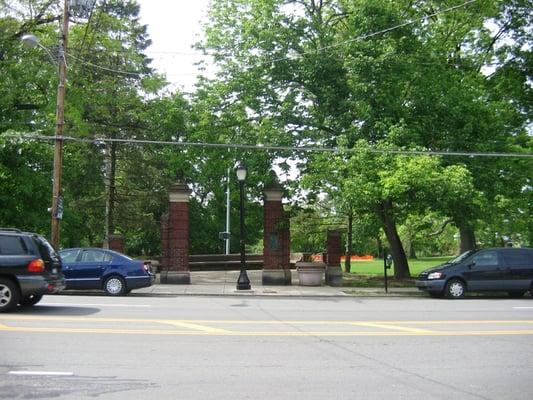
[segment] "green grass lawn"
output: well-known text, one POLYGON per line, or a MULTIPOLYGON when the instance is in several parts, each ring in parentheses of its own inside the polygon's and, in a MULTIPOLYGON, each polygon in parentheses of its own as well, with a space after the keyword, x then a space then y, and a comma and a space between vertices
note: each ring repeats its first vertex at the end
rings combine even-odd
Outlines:
MULTIPOLYGON (((384 273, 383 268, 383 259, 376 259, 372 261, 353 261, 351 264, 351 273, 344 273, 344 286, 363 287, 367 287, 382 286, 384 273)), ((414 280, 420 272, 428 268, 439 265, 454 257, 452 256, 447 256, 443 257, 434 257, 420 258, 412 260, 408 260, 410 272, 413 279, 405 281, 398 282, 391 279, 390 286, 395 287, 408 286, 412 286, 414 280)), ((393 277, 394 273, 394 265, 387 272, 388 277, 393 277)), ((344 263, 342 267, 344 270, 344 263)))

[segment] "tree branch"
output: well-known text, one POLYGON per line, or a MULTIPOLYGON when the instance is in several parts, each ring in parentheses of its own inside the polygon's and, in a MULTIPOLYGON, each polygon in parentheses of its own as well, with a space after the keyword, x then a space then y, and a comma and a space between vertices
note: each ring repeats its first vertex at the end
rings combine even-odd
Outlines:
POLYGON ((446 220, 438 231, 431 233, 430 233, 426 236, 431 237, 441 235, 445 228, 448 224, 453 222, 453 219, 450 219, 446 220))

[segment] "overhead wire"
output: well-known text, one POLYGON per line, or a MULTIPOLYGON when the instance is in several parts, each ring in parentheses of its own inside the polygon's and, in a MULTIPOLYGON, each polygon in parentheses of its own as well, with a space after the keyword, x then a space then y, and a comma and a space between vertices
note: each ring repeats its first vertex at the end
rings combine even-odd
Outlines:
POLYGON ((81 43, 81 44, 78 50, 78 54, 81 54, 82 51, 90 28, 94 10, 95 9, 96 1, 92 2, 91 7, 87 21, 85 28, 83 37, 81 43))
MULTIPOLYGON (((453 6, 440 10, 434 12, 416 19, 411 19, 403 23, 371 33, 365 34, 330 45, 317 48, 313 52, 321 51, 339 47, 346 44, 384 34, 409 25, 446 13, 465 7, 480 0, 469 0, 461 4, 453 6)), ((71 54, 66 54, 69 56, 89 66, 116 73, 130 75, 140 76, 142 74, 138 72, 124 71, 117 70, 107 67, 100 66, 76 57, 71 54)), ((304 51, 301 55, 279 57, 259 63, 261 64, 274 63, 291 59, 311 53, 304 51)), ((151 53, 168 54, 174 54, 193 55, 191 52, 190 54, 179 52, 163 51, 155 52, 155 51, 151 53)), ((203 54, 203 55, 214 56, 219 54, 207 52, 203 54)), ((231 54, 222 54, 222 56, 231 56, 231 54)), ((152 51, 147 50, 147 54, 152 51)))
MULTIPOLYGON (((106 138, 85 139, 64 136, 60 139, 65 140, 96 143, 97 142, 112 142, 132 144, 145 144, 170 145, 210 148, 241 149, 272 151, 326 152, 339 152, 344 151, 338 148, 310 147, 278 146, 264 145, 242 144, 205 143, 191 142, 161 141, 106 138)), ((475 152, 457 151, 419 150, 385 149, 374 149, 367 150, 374 153, 382 153, 404 155, 430 155, 453 156, 482 157, 517 157, 528 158, 533 157, 532 153, 475 152)), ((478 1, 479 0, 469 0, 464 3, 434 12, 418 19, 413 19, 382 30, 363 35, 331 45, 322 47, 316 50, 325 50, 336 47, 359 40, 363 40, 389 32, 414 23, 418 21, 423 20, 464 7, 478 1)), ((68 56, 86 65, 113 73, 135 76, 140 76, 143 74, 138 72, 125 71, 101 66, 67 53, 68 56)), ((44 135, 26 135, 26 138, 37 140, 54 140, 57 138, 44 135)), ((268 62, 275 62, 288 59, 293 57, 283 57, 270 60, 268 62)))
POLYGON ((139 77, 139 76, 143 75, 142 73, 119 70, 114 69, 105 67, 95 64, 92 63, 77 57, 69 53, 67 53, 67 57, 68 56, 82 63, 82 64, 87 65, 91 67, 103 70, 114 73, 139 77))
MULTIPOLYGON (((192 147, 222 149, 234 149, 247 150, 270 151, 311 152, 331 153, 354 152, 358 149, 348 148, 345 149, 336 147, 330 148, 325 147, 297 146, 281 146, 226 143, 215 143, 155 140, 110 138, 106 137, 84 138, 65 136, 60 137, 36 134, 21 135, 8 133, 1 136, 6 137, 31 140, 53 141, 58 140, 88 143, 92 144, 109 143, 117 143, 139 145, 166 145, 186 147, 192 147)), ((388 149, 379 149, 374 147, 366 150, 371 153, 401 155, 436 156, 488 157, 525 158, 533 158, 533 153, 520 153, 486 152, 452 151, 426 150, 388 149)))

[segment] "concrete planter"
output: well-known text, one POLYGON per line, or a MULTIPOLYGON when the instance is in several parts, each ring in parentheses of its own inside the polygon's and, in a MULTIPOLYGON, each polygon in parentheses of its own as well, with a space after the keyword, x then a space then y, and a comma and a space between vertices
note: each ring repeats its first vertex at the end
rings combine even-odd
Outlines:
POLYGON ((321 286, 325 270, 325 264, 321 263, 313 262, 297 262, 296 265, 299 281, 299 286, 321 286))

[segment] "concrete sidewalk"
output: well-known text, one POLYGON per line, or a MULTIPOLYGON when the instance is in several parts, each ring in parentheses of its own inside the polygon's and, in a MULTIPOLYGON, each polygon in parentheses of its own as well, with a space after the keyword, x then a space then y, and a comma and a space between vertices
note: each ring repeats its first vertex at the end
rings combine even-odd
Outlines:
POLYGON ((262 270, 249 270, 247 273, 251 283, 251 290, 236 290, 236 284, 240 271, 211 271, 191 272, 191 284, 187 285, 159 284, 159 278, 154 285, 148 288, 138 289, 132 292, 133 294, 170 295, 234 296, 251 296, 328 297, 373 296, 384 296, 388 297, 399 296, 418 296, 422 294, 415 288, 389 288, 388 293, 382 288, 331 287, 324 284, 320 286, 299 286, 297 271, 292 271, 292 285, 286 286, 262 286, 262 270))

